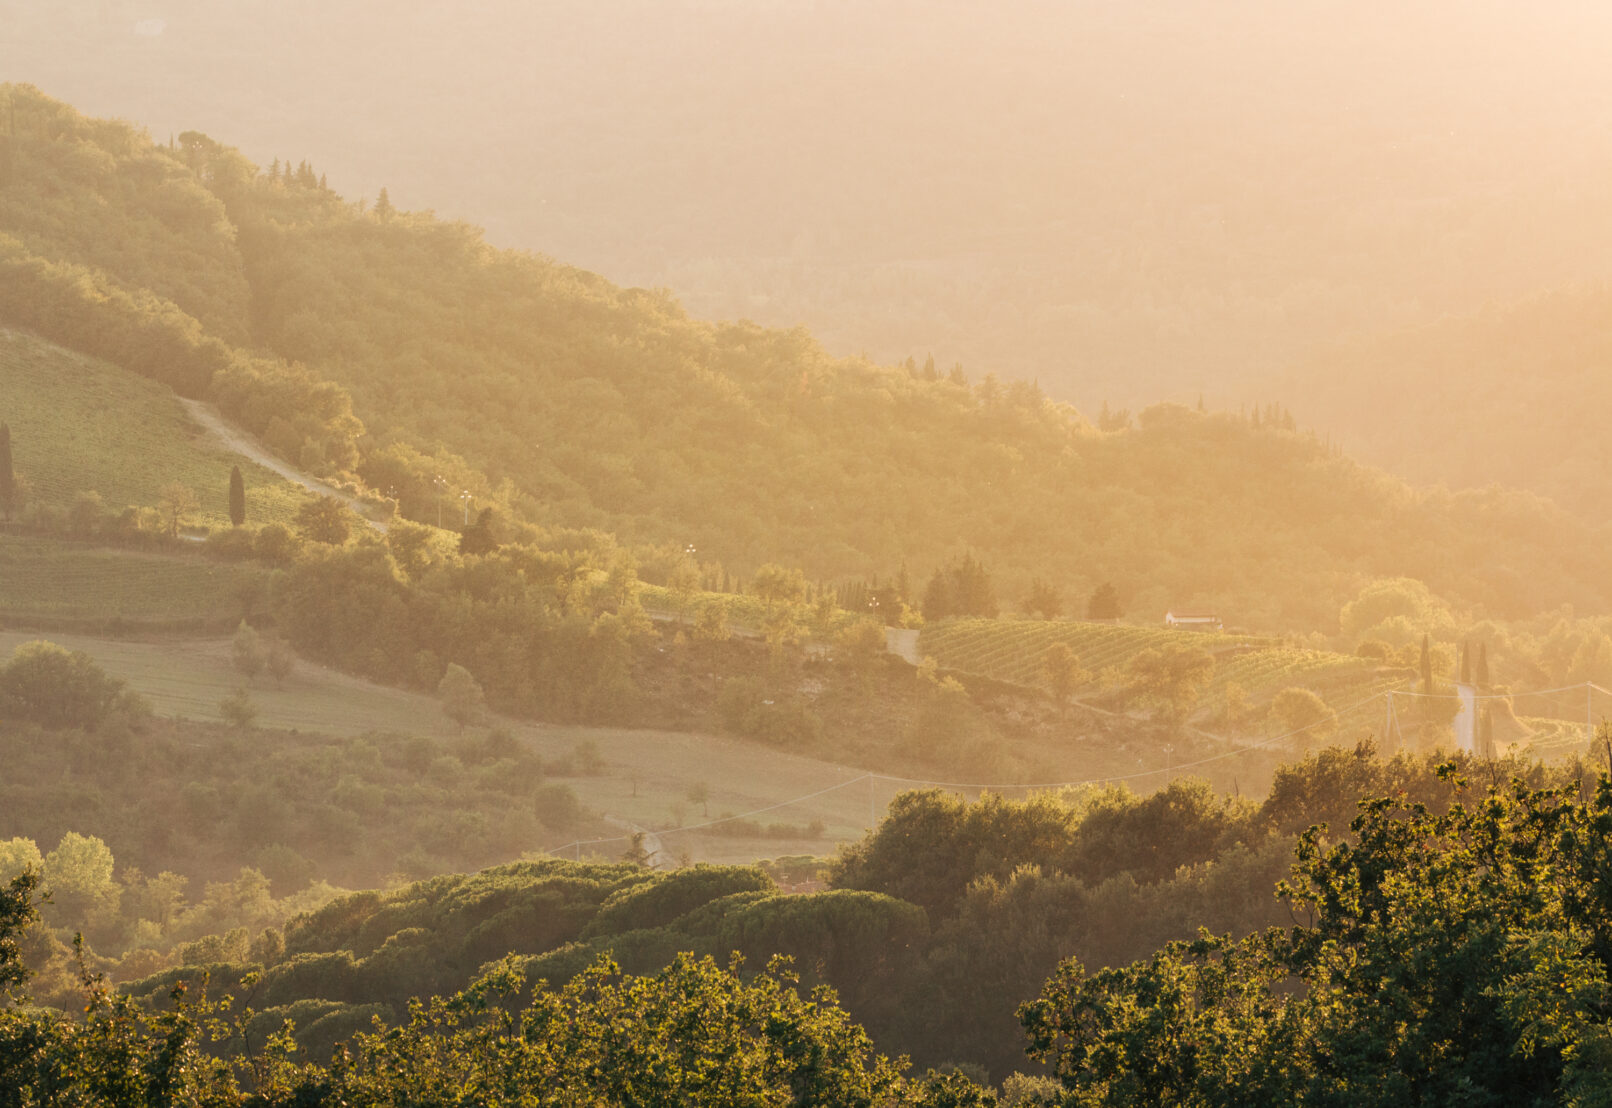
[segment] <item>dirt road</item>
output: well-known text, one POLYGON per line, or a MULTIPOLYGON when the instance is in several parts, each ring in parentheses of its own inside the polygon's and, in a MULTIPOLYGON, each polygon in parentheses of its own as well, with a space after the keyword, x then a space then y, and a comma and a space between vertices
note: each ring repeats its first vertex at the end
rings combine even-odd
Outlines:
POLYGON ((228 423, 214 407, 202 401, 180 397, 180 401, 192 419, 217 441, 230 450, 243 456, 286 479, 320 495, 331 496, 343 502, 372 527, 384 533, 387 529, 387 523, 369 518, 361 501, 298 470, 268 451, 250 435, 228 423))

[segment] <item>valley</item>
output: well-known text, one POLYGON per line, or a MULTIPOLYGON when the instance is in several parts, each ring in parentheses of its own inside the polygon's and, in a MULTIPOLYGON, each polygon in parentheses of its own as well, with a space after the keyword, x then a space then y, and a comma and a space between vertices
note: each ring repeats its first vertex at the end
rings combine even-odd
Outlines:
MULTIPOLYGON (((490 245, 480 228, 333 189, 309 163, 257 165, 225 137, 187 129, 166 140, 7 83, 0 146, 0 1090, 38 1086, 15 1042, 116 1042, 132 1058, 173 1027, 196 1104, 291 1106, 364 1089, 373 1103, 476 1102, 563 1088, 569 1103, 706 1103, 713 1061, 649 1062, 700 1043, 766 1071, 780 1102, 970 1106, 1070 1103, 1299 1103, 1296 1079, 1259 1060, 1291 1054, 1318 1074, 1366 1040, 1399 1044, 1369 1064, 1448 1104, 1452 1088, 1565 1088, 1583 1043, 1525 1050, 1541 1006, 1599 996, 1609 973, 1595 857, 1612 801, 1612 526, 1599 507, 1596 446, 1570 446, 1561 428, 1592 429, 1605 351, 1600 294, 1580 291, 1365 343, 1291 379, 1338 418, 1318 431, 1280 401, 1076 410, 1025 378, 834 354, 806 329, 697 318, 670 290, 623 287, 568 262, 490 245), (1173 1067, 1174 1033, 1220 1058, 1228 1086, 1151 1085, 1096 1055, 1133 1031, 1149 1066, 1173 1067), (1582 410, 1529 422, 1499 412, 1509 366, 1531 337, 1548 336, 1549 403, 1582 410), (1358 431, 1386 390, 1406 396, 1369 437, 1358 431), (1190 994, 1155 1038, 1148 1004, 1190 994), (634 1063, 605 1065, 590 1051, 615 1034, 634 1063), (1528 481, 1496 483, 1511 452, 1527 455, 1528 481), (788 1051, 744 1037, 787 1025, 788 1051), (1331 437, 1362 434, 1375 469, 1331 437)), ((1606 1024, 1587 1001, 1560 1034, 1606 1024)))

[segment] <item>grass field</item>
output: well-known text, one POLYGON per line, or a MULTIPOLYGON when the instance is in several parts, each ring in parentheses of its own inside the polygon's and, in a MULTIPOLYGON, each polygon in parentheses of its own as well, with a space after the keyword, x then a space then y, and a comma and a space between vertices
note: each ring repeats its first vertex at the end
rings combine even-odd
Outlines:
POLYGON ((0 626, 21 625, 92 627, 140 626, 196 629, 231 625, 240 618, 242 591, 266 581, 267 572, 259 565, 222 563, 194 554, 155 553, 100 547, 54 539, 0 534, 0 626))
MULTIPOLYGON (((701 805, 687 799, 692 788, 705 785, 709 818, 749 813, 859 778, 858 770, 722 737, 681 733, 549 725, 506 719, 497 721, 550 762, 573 754, 580 744, 591 744, 602 765, 597 774, 562 778, 586 806, 616 821, 624 834, 634 826, 660 833, 671 826, 703 822, 701 805)), ((276 729, 351 735, 375 731, 452 740, 457 734, 432 697, 372 684, 301 661, 282 690, 262 676, 249 688, 268 742, 276 729)), ((219 720, 218 703, 242 682, 231 665, 229 637, 119 640, 77 634, 0 632, 0 659, 21 643, 40 637, 85 653, 147 697, 159 715, 219 720)), ((835 843, 861 837, 873 803, 882 810, 897 790, 892 784, 862 782, 801 803, 752 817, 758 824, 825 825, 822 836, 781 839, 736 836, 717 830, 664 834, 663 850, 673 858, 686 850, 694 860, 736 862, 790 854, 831 853, 835 843)), ((625 843, 600 843, 565 851, 566 855, 618 857, 625 843)), ((534 852, 562 847, 564 840, 531 844, 534 852)))
POLYGON ((156 506, 164 484, 176 481, 192 489, 201 506, 188 522, 209 527, 229 526, 227 492, 231 465, 242 466, 249 522, 289 522, 308 492, 212 442, 185 412, 178 398, 166 387, 101 361, 82 356, 23 332, 0 328, 0 421, 10 426, 15 471, 27 482, 33 502, 66 507, 80 491, 98 491, 110 512, 129 506, 156 506))

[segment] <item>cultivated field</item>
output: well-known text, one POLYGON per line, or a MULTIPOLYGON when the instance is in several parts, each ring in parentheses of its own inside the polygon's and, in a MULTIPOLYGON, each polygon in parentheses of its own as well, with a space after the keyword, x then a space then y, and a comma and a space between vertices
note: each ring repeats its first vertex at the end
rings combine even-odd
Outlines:
POLYGON ((1052 643, 1067 643, 1091 678, 1086 691, 1098 690, 1104 670, 1121 669, 1139 652, 1175 641, 1203 648, 1216 657, 1214 678, 1200 700, 1206 712, 1224 704, 1227 689, 1234 684, 1241 689, 1249 708, 1260 709, 1286 687, 1310 688, 1336 709, 1343 709, 1382 690, 1402 683, 1407 671, 1388 669, 1352 656, 1288 646, 1274 640, 1252 636, 1178 631, 1162 628, 1079 622, 956 620, 925 627, 920 637, 919 650, 943 667, 1031 687, 1046 687, 1041 660, 1052 643))
POLYGON ((44 626, 86 629, 151 628, 190 629, 226 627, 240 620, 243 597, 266 587, 267 573, 260 565, 225 563, 202 557, 199 553, 160 553, 100 547, 54 539, 0 534, 0 626, 44 626))
POLYGON ((163 486, 174 481, 191 488, 201 507, 187 522, 208 527, 229 527, 227 493, 231 465, 241 465, 250 523, 289 522, 308 492, 218 445, 188 417, 179 399, 166 387, 93 358, 82 356, 23 332, 0 328, 0 421, 10 426, 15 470, 27 483, 32 501, 66 508, 80 492, 97 491, 111 513, 129 506, 157 506, 163 486))

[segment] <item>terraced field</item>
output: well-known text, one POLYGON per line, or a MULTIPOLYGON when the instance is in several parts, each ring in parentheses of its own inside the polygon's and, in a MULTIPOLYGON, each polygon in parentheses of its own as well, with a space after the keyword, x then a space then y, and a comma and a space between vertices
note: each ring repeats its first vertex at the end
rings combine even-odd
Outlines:
POLYGON ((1257 645, 1265 641, 1246 636, 1186 632, 1103 623, 981 620, 954 620, 923 628, 918 648, 923 655, 933 657, 940 666, 1027 686, 1042 685, 1041 660, 1047 648, 1058 642, 1068 645, 1094 677, 1109 666, 1122 666, 1139 651, 1175 640, 1189 641, 1214 653, 1230 648, 1257 645))
POLYGON ((1384 668, 1352 656, 1294 647, 1254 636, 1176 631, 1171 629, 1081 622, 962 620, 926 627, 920 636, 919 650, 943 667, 1031 687, 1045 687, 1041 661, 1048 647, 1059 642, 1067 644, 1092 677, 1088 690, 1096 689, 1104 670, 1124 667, 1139 651, 1181 641, 1207 650, 1217 658, 1214 679, 1201 700, 1206 705, 1223 703, 1227 687, 1239 685, 1251 708, 1260 708, 1287 687, 1309 688, 1339 710, 1403 682, 1408 671, 1384 668))
POLYGON ((240 619, 242 590, 263 587, 268 572, 258 565, 221 563, 195 554, 163 554, 104 548, 52 539, 0 534, 0 626, 176 629, 227 628, 240 619))
POLYGON ((32 502, 67 507, 81 491, 98 491, 111 513, 129 506, 156 506, 164 485, 174 481, 191 488, 201 506, 188 522, 209 527, 228 527, 227 489, 231 465, 241 465, 250 523, 289 522, 309 492, 215 444, 187 415, 179 399, 166 387, 93 358, 82 356, 23 332, 0 328, 0 421, 10 425, 15 470, 28 485, 32 502))

